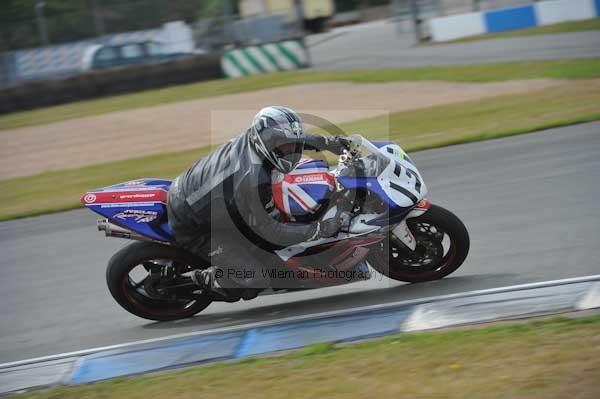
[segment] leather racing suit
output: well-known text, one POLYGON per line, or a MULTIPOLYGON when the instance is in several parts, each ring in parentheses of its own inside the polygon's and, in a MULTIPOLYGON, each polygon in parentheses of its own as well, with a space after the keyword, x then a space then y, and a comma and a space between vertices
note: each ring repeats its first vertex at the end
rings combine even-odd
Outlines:
MULTIPOLYGON (((175 179, 169 191, 167 207, 169 222, 178 245, 208 261, 211 265, 224 268, 218 281, 222 287, 261 289, 273 285, 264 268, 276 267, 280 260, 272 251, 311 239, 317 232, 317 223, 305 224, 280 221, 272 216, 273 200, 271 186, 273 166, 259 156, 250 140, 250 132, 246 132, 222 145, 207 156, 199 160, 190 168, 175 179)), ((327 139, 321 136, 306 135, 305 148, 320 151, 328 148, 327 139)))

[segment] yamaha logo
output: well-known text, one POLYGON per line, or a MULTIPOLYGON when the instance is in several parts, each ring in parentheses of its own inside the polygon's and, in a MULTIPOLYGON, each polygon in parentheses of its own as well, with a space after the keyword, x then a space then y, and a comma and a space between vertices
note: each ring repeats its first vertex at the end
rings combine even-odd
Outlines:
POLYGON ((313 175, 307 175, 299 176, 294 179, 295 183, 306 183, 319 182, 326 181, 326 179, 320 174, 317 174, 313 175))
POLYGON ((90 194, 85 195, 84 200, 84 202, 89 203, 94 203, 96 201, 96 197, 95 195, 90 193, 90 194))

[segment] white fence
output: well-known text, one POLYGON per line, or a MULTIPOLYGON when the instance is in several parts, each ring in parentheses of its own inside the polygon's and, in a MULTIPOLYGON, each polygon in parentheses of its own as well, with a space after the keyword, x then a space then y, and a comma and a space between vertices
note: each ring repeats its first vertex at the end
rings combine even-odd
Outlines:
POLYGON ((475 35, 521 29, 570 21, 590 19, 600 17, 600 0, 548 0, 525 5, 513 7, 434 18, 429 21, 431 34, 434 41, 446 41, 475 35))

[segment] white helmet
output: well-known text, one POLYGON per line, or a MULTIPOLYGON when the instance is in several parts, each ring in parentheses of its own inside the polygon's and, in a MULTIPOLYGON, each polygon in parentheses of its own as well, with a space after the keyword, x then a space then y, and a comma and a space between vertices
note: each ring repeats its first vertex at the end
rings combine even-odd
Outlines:
POLYGON ((262 109, 255 115, 250 132, 250 138, 257 152, 267 160, 278 170, 283 173, 287 173, 294 169, 300 160, 303 152, 305 140, 305 134, 302 125, 302 121, 299 115, 294 111, 289 108, 280 106, 270 106, 262 109))

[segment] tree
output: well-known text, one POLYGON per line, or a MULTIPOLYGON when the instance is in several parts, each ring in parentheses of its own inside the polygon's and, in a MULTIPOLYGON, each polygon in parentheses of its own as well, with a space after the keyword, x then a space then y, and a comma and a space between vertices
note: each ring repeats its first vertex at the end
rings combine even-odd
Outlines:
MULTIPOLYGON (((44 12, 49 38, 52 44, 92 38, 103 31, 108 34, 157 28, 166 22, 176 20, 183 20, 189 23, 193 22, 201 16, 212 15, 220 6, 220 0, 85 0, 45 0, 44 12)), ((34 8, 37 0, 2 0, 3 4, 0 8, 0 51, 39 46, 41 45, 34 8)))

